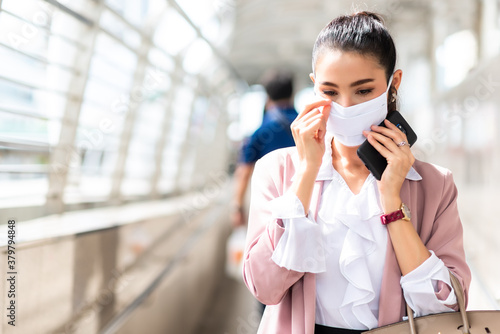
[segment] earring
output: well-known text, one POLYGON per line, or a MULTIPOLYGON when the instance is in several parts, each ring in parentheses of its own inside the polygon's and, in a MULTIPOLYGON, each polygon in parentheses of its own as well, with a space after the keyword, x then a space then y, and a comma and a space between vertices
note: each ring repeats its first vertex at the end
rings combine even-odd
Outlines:
POLYGON ((391 103, 394 103, 395 102, 397 97, 396 93, 393 92, 392 95, 391 99, 391 103))

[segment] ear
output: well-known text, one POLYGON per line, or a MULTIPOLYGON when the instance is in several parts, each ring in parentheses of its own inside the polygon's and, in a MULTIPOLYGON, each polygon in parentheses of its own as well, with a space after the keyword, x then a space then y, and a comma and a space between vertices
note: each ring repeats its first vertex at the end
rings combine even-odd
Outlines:
POLYGON ((309 76, 311 80, 313 83, 314 85, 315 81, 315 78, 314 73, 310 73, 309 76))
POLYGON ((398 91, 402 80, 402 75, 403 73, 401 69, 399 69, 394 72, 392 84, 398 91))

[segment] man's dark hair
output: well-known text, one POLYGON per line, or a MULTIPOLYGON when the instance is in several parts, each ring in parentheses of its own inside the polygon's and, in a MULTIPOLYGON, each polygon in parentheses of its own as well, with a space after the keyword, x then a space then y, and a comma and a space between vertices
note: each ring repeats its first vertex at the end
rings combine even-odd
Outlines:
POLYGON ((276 101, 291 98, 293 93, 293 76, 291 72, 282 70, 272 70, 265 73, 261 81, 261 83, 264 87, 268 96, 269 96, 270 100, 276 101))

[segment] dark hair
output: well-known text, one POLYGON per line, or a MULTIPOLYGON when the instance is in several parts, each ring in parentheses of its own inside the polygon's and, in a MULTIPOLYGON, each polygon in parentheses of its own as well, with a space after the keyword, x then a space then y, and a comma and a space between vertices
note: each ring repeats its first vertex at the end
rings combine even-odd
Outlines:
POLYGON ((266 72, 262 78, 261 82, 265 89, 267 94, 271 100, 276 101, 284 99, 288 99, 292 97, 293 91, 293 76, 291 72, 283 70, 271 70, 266 72))
MULTIPOLYGON (((381 66, 385 71, 387 82, 394 71, 396 62, 396 51, 393 39, 384 25, 383 20, 380 15, 370 12, 363 11, 350 15, 346 15, 335 18, 326 26, 322 29, 317 38, 313 49, 312 58, 313 73, 318 58, 324 51, 337 49, 346 52, 354 52, 359 54, 373 57, 381 66)), ((395 102, 389 102, 389 112, 396 109, 395 102)), ((392 95, 396 90, 393 86, 388 95, 390 101, 392 95)))

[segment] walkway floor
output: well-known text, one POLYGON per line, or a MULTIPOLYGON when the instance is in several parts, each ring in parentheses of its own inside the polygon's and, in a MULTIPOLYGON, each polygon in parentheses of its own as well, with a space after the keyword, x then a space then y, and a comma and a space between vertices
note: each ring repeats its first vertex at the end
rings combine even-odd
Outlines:
POLYGON ((260 320, 261 314, 259 310, 260 305, 250 293, 242 281, 238 281, 223 275, 223 277, 217 289, 216 296, 213 306, 206 315, 197 334, 252 334, 256 333, 260 320))

